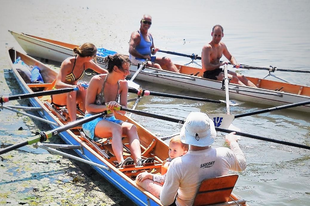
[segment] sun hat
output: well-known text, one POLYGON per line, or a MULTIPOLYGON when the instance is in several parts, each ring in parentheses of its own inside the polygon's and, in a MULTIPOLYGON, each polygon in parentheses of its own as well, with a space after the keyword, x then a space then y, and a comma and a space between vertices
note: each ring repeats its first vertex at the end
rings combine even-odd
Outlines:
POLYGON ((202 147, 208 146, 212 144, 214 141, 215 136, 216 138, 216 132, 215 128, 214 123, 208 116, 207 114, 199 112, 191 112, 188 116, 184 125, 183 126, 181 130, 180 137, 182 142, 186 144, 202 147))

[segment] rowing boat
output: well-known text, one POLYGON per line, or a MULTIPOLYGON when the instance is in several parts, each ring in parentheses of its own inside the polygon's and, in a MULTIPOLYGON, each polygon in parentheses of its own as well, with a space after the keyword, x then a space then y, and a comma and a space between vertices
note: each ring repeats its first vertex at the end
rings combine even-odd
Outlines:
MULTIPOLYGON (((231 99, 258 104, 275 106, 306 101, 310 101, 310 87, 282 82, 251 77, 246 77, 251 81, 259 88, 256 88, 229 83, 229 94, 231 99)), ((149 67, 143 69, 136 77, 136 79, 177 88, 190 91, 191 92, 199 92, 218 96, 225 97, 225 91, 221 82, 215 80, 207 79, 202 77, 203 73, 201 69, 199 68, 175 64, 180 71, 180 74, 179 74, 165 70, 160 70, 149 67)), ((27 34, 8 31, 13 35, 16 40, 27 53, 32 56, 61 62, 66 58, 73 55, 72 49, 78 45, 75 45, 27 34)), ((306 112, 310 112, 310 105, 303 105, 305 106, 293 107, 290 109, 306 112)), ((137 66, 131 66, 130 70, 132 75, 138 70, 137 66)), ((98 57, 98 63, 104 66, 103 63, 102 58, 98 57)))
MULTIPOLYGON (((123 193, 131 199, 136 205, 161 205, 159 199, 135 184, 135 177, 141 172, 146 171, 155 173, 160 172, 163 162, 168 158, 168 145, 128 116, 118 113, 116 117, 121 120, 130 122, 136 125, 141 144, 142 158, 151 160, 141 167, 130 166, 121 168, 117 168, 116 161, 109 138, 96 142, 88 138, 83 132, 80 126, 73 127, 58 134, 64 141, 68 145, 75 146, 74 151, 82 158, 96 164, 91 165, 98 173, 109 181, 123 193)), ((14 75, 24 94, 34 94, 37 92, 47 91, 52 89, 55 83, 55 79, 57 72, 35 59, 12 48, 8 48, 7 51, 8 58, 14 75), (26 65, 29 68, 37 65, 40 69, 40 74, 42 75, 44 82, 36 83, 29 82, 25 74, 25 68, 20 68, 26 65), (16 64, 17 59, 19 63, 16 64)), ((58 108, 51 104, 50 96, 43 96, 33 97, 29 99, 33 107, 39 107, 43 109, 39 111, 40 116, 56 124, 50 126, 56 129, 68 124, 68 116, 65 108, 58 108)), ((224 204, 237 205, 246 205, 245 201, 240 199, 232 193, 229 200, 224 204)), ((128 139, 124 136, 123 141, 124 159, 130 155, 128 143, 128 139)))

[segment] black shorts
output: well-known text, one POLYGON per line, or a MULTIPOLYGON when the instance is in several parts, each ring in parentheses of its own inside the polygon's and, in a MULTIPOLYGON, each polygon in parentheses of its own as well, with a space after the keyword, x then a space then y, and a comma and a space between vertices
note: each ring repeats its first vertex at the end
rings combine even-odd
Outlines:
POLYGON ((220 68, 218 68, 210 71, 205 71, 203 75, 204 78, 212 79, 217 80, 217 76, 222 72, 224 71, 220 68))

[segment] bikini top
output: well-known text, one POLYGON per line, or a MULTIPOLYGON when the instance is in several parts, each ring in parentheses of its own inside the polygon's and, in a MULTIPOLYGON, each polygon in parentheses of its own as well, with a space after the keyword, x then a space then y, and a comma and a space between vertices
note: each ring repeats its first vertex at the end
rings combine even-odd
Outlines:
POLYGON ((79 80, 82 79, 85 73, 85 64, 84 66, 82 74, 77 78, 75 76, 73 72, 76 64, 77 56, 78 55, 75 55, 75 59, 73 67, 71 73, 70 72, 67 76, 66 74, 65 80, 68 82, 74 82, 79 80))
MULTIPOLYGON (((105 84, 107 80, 108 75, 107 75, 104 80, 104 82, 101 90, 99 94, 96 95, 96 97, 95 104, 100 105, 105 105, 106 102, 105 101, 104 94, 104 90, 105 84)), ((118 87, 117 90, 117 94, 115 100, 117 103, 120 97, 119 91, 120 85, 120 84, 121 83, 117 82, 118 87)))

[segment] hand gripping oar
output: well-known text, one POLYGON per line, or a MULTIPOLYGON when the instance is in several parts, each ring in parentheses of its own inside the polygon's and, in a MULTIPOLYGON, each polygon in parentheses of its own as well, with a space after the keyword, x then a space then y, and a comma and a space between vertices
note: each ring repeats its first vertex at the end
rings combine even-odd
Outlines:
MULTIPOLYGON (((299 148, 310 150, 310 146, 303 145, 295 143, 278 140, 268 138, 250 134, 245 133, 237 131, 230 130, 222 128, 216 127, 216 130, 219 131, 228 133, 232 132, 236 132, 236 135, 243 136, 255 139, 271 142, 299 148)), ((139 115, 156 118, 160 119, 177 123, 184 124, 185 122, 185 120, 176 119, 176 118, 159 115, 141 111, 133 110, 121 107, 120 109, 126 111, 134 113, 139 115)))
POLYGON ((280 68, 270 66, 269 68, 267 67, 261 67, 251 66, 243 64, 240 64, 240 66, 235 68, 248 69, 264 70, 268 70, 270 72, 280 71, 285 72, 291 72, 306 73, 310 73, 310 69, 309 71, 303 70, 286 69, 278 69, 280 68))
POLYGON ((264 113, 273 111, 278 110, 289 108, 300 106, 308 104, 310 104, 310 100, 305 101, 296 103, 294 103, 289 104, 273 107, 269 108, 256 111, 242 114, 236 115, 235 114, 235 118, 243 117, 252 115, 264 113))
POLYGON ((77 91, 78 89, 78 87, 74 87, 76 88, 68 88, 53 90, 43 91, 31 93, 23 94, 14 95, 10 96, 0 96, 0 104, 2 104, 9 101, 14 100, 20 99, 24 99, 36 97, 47 95, 53 95, 58 94, 65 93, 73 91, 77 91))
MULTIPOLYGON (((226 105, 226 101, 222 100, 216 100, 204 98, 195 97, 191 96, 178 95, 174 94, 164 93, 152 91, 139 89, 131 88, 129 88, 128 91, 132 93, 136 93, 139 96, 149 96, 147 95, 159 96, 175 98, 185 99, 192 100, 208 102, 217 103, 225 103, 226 105)), ((229 101, 229 104, 233 106, 239 105, 236 103, 232 103, 234 102, 229 101)))
POLYGON ((33 144, 39 142, 43 142, 54 135, 58 135, 61 132, 85 123, 97 118, 98 117, 105 115, 109 112, 105 111, 104 112, 85 118, 72 122, 69 123, 63 126, 56 128, 53 130, 46 132, 42 132, 38 135, 37 135, 33 138, 29 140, 13 145, 10 146, 0 150, 0 155, 8 152, 13 150, 24 146, 33 144))
POLYGON ((161 52, 165 53, 179 56, 188 57, 192 59, 193 60, 198 60, 196 59, 200 60, 202 58, 200 57, 196 54, 189 55, 175 52, 170 51, 158 50, 158 52, 161 52))

